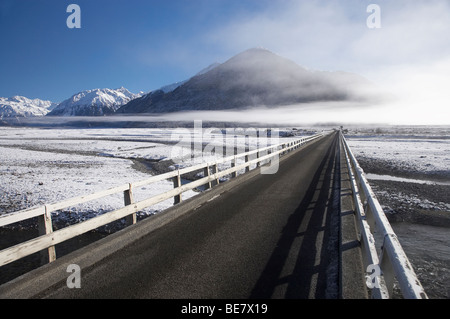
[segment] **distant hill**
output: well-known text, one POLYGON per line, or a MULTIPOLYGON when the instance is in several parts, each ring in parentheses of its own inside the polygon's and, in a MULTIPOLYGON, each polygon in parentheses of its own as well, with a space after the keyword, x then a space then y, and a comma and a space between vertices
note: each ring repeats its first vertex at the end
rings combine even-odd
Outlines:
POLYGON ((261 106, 272 108, 285 105, 323 101, 362 101, 368 98, 367 92, 372 88, 372 84, 364 78, 355 74, 343 72, 332 72, 310 71, 298 65, 292 61, 279 56, 265 49, 250 49, 235 56, 224 63, 195 76, 179 85, 173 90, 157 90, 129 102, 118 109, 115 113, 161 113, 194 110, 215 110, 240 109, 261 106))

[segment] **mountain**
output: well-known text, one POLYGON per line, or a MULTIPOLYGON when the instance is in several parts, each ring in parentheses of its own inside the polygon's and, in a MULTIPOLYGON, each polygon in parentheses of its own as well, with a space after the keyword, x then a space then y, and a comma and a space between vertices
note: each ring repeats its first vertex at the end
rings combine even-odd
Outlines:
POLYGON ((50 112, 57 104, 50 101, 46 101, 38 99, 31 99, 21 96, 13 96, 12 98, 6 98, 0 97, 0 118, 19 117, 28 117, 43 116, 50 112))
POLYGON ((126 88, 122 87, 118 89, 101 89, 85 90, 74 95, 70 98, 62 102, 47 115, 52 116, 100 116, 114 113, 118 108, 132 100, 141 96, 141 94, 134 94, 129 92, 126 88))
MULTIPOLYGON (((188 82, 188 80, 184 80, 184 81, 177 82, 172 84, 166 85, 160 88, 164 93, 169 93, 173 91, 180 86, 188 82)), ((214 63, 197 73, 196 76, 204 74, 208 72, 221 64, 219 63, 214 63)))
POLYGON ((325 72, 308 70, 291 61, 264 49, 250 49, 235 56, 223 63, 202 74, 196 75, 172 91, 166 92, 159 90, 150 93, 130 102, 118 109, 116 113, 160 113, 190 110, 211 110, 240 109, 259 106, 272 107, 310 102, 329 101, 362 101, 368 98, 367 92, 371 90, 371 84, 364 78, 355 74, 343 72, 325 72))

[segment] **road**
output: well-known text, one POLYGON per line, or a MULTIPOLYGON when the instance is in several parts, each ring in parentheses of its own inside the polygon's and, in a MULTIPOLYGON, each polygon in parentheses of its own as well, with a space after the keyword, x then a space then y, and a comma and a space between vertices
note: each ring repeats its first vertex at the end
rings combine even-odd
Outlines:
POLYGON ((39 296, 46 298, 177 298, 183 299, 200 298, 236 299, 246 298, 338 298, 338 228, 339 208, 334 199, 337 195, 338 175, 335 171, 338 148, 338 134, 331 134, 288 155, 280 164, 279 171, 272 175, 258 175, 223 193, 189 213, 156 230, 87 269, 81 269, 81 289, 70 289, 64 284, 39 296))

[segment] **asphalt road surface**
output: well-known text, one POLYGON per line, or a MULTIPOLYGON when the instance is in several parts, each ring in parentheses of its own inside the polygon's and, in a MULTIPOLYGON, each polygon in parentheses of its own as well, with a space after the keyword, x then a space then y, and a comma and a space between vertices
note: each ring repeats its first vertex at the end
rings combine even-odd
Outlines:
POLYGON ((87 269, 82 269, 80 289, 70 289, 64 284, 40 297, 57 298, 178 298, 182 299, 201 298, 219 299, 278 298, 338 298, 338 227, 336 223, 339 214, 338 207, 333 199, 336 194, 336 161, 338 149, 338 134, 331 134, 287 156, 280 164, 279 171, 272 175, 258 175, 223 193, 191 212, 160 228, 87 269))

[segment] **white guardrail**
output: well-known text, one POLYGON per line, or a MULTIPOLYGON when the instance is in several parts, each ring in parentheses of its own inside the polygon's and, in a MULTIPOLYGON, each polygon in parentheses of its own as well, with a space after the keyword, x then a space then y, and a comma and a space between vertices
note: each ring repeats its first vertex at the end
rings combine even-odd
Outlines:
POLYGON ((343 135, 340 134, 344 146, 346 159, 350 177, 359 229, 361 243, 364 259, 365 266, 368 272, 375 271, 367 276, 374 280, 371 282, 372 290, 372 298, 386 299, 392 297, 393 293, 394 278, 396 278, 404 298, 411 299, 428 299, 426 294, 385 214, 369 184, 362 169, 356 159, 343 135), (374 234, 377 230, 382 237, 383 241, 378 255, 374 234), (376 269, 381 270, 377 273, 376 269))
POLYGON ((323 136, 322 132, 313 136, 303 137, 293 141, 282 143, 219 159, 213 163, 204 163, 154 176, 145 180, 119 186, 106 190, 54 203, 7 214, 0 215, 0 227, 23 221, 31 218, 38 217, 39 231, 39 237, 35 238, 0 251, 0 267, 37 252, 48 250, 48 262, 56 261, 55 245, 125 217, 128 225, 136 223, 136 213, 155 204, 174 197, 174 204, 182 202, 182 193, 204 185, 209 188, 218 184, 220 178, 230 174, 235 178, 240 170, 245 169, 245 173, 250 170, 250 166, 256 164, 256 168, 263 165, 265 161, 271 161, 272 157, 282 155, 297 148, 306 143, 323 136), (52 224, 52 213, 70 207, 98 199, 123 192, 125 207, 100 215, 86 221, 54 231, 52 224), (134 201, 133 190, 167 179, 172 179, 174 183, 174 189, 138 202, 134 201), (204 173, 203 178, 182 185, 180 176, 203 169, 204 173), (231 168, 218 171, 218 164, 227 163, 231 161, 231 168), (237 165, 237 158, 245 158, 245 163, 237 165), (257 157, 252 159, 249 157, 257 157))

